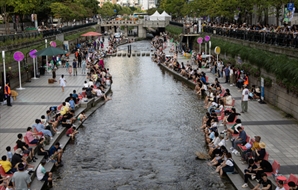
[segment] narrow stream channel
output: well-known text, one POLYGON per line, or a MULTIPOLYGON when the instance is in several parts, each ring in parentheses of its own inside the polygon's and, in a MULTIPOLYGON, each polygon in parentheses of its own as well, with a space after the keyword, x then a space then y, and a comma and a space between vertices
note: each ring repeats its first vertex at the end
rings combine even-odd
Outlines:
MULTIPOLYGON (((110 69, 114 82, 112 86, 112 99, 99 109, 84 123, 85 127, 80 129, 75 144, 68 145, 63 156, 64 166, 55 172, 55 189, 85 189, 107 190, 158 189, 162 190, 183 189, 189 190, 196 189, 217 189, 234 189, 226 178, 221 179, 216 175, 210 173, 215 170, 208 166, 206 161, 195 160, 195 151, 205 151, 203 134, 196 127, 201 125, 201 119, 204 114, 203 103, 192 90, 169 74, 164 72, 159 66, 152 62, 150 57, 113 57, 107 59, 107 65, 110 69)), ((134 43, 135 47, 150 49, 150 45, 148 41, 134 43)))

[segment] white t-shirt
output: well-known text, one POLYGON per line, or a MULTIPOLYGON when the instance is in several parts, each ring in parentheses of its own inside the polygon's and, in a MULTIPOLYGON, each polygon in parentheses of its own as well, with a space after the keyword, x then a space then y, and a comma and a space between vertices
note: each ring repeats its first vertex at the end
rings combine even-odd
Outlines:
POLYGON ((40 164, 37 169, 36 171, 36 175, 38 179, 38 180, 42 180, 42 179, 44 176, 46 172, 45 168, 40 164))
POLYGON ((90 87, 94 85, 95 84, 91 81, 88 82, 88 87, 90 87))
POLYGON ((213 143, 215 147, 219 144, 220 140, 219 136, 218 138, 217 136, 213 141, 213 143))
POLYGON ((219 148, 221 146, 225 146, 226 145, 225 142, 226 142, 225 139, 222 139, 218 144, 219 148))
POLYGON ((111 81, 110 80, 106 80, 105 82, 107 86, 110 86, 111 85, 111 81))
POLYGON ((233 69, 230 69, 230 76, 232 76, 234 74, 233 69))
POLYGON ((226 104, 229 105, 231 105, 233 101, 232 96, 230 95, 228 96, 226 96, 225 101, 226 99, 226 104))
POLYGON ((246 87, 242 92, 243 97, 242 101, 248 101, 249 93, 249 91, 246 87))
POLYGON ((225 163, 227 166, 232 166, 230 167, 234 166, 233 162, 229 159, 227 159, 225 163))
POLYGON ((94 89, 94 92, 95 90, 98 97, 104 96, 103 95, 103 94, 101 90, 99 89, 94 89))
POLYGON ((280 188, 281 187, 276 187, 276 189, 274 190, 285 190, 285 188, 284 187, 280 188))

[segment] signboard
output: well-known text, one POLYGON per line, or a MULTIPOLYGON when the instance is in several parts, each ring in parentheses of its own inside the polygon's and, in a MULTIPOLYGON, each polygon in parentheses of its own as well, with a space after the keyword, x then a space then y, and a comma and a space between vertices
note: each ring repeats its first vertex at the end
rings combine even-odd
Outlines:
POLYGON ((219 46, 216 46, 214 50, 215 54, 219 55, 221 50, 219 46))

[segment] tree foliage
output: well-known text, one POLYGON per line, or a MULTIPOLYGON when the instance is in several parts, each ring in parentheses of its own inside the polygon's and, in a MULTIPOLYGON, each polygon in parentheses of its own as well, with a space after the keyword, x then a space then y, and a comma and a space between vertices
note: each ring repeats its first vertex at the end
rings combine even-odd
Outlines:
POLYGON ((114 7, 112 3, 108 2, 106 3, 104 3, 102 7, 98 10, 98 12, 101 16, 102 17, 110 17, 116 14, 114 11, 114 7))
POLYGON ((182 11, 181 13, 182 8, 186 2, 185 0, 161 0, 160 3, 160 8, 164 10, 169 14, 170 14, 175 17, 178 17, 183 16, 182 11))

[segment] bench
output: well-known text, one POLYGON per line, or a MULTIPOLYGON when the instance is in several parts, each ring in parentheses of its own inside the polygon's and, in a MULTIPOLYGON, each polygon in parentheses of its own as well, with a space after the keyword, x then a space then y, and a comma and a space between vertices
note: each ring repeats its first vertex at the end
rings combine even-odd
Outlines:
POLYGON ((4 177, 7 176, 11 177, 13 174, 6 174, 3 167, 2 166, 1 164, 0 166, 0 175, 4 177))
POLYGON ((275 159, 272 164, 272 170, 273 168, 272 172, 264 172, 268 175, 266 176, 271 176, 271 175, 276 173, 277 170, 280 170, 280 165, 275 159))
POLYGON ((26 144, 30 147, 31 147, 31 148, 36 146, 36 144, 30 144, 30 143, 27 136, 24 136, 24 140, 26 144))

